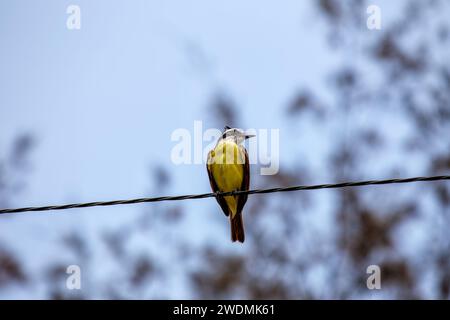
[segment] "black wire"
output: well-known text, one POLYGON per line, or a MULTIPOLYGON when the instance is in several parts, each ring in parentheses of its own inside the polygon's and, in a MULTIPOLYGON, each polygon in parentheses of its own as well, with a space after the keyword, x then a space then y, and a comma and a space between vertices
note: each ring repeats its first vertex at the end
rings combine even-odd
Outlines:
POLYGON ((215 197, 218 195, 225 196, 245 194, 263 194, 279 192, 284 192, 306 190, 326 189, 352 187, 374 185, 394 184, 427 181, 450 180, 450 175, 440 175, 442 176, 417 177, 402 179, 373 180, 353 182, 347 182, 331 184, 309 185, 285 187, 265 189, 257 189, 245 191, 238 191, 218 193, 209 193, 175 196, 165 196, 149 198, 141 198, 126 200, 120 200, 71 204, 37 207, 27 207, 11 209, 0 209, 0 214, 36 211, 62 210, 76 208, 82 208, 100 206, 107 206, 131 204, 165 201, 174 201, 206 198, 215 197))

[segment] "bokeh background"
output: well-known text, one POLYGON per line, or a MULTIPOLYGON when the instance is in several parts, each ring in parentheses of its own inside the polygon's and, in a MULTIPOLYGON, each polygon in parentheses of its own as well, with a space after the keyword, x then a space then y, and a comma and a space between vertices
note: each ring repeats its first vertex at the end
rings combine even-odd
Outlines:
MULTIPOLYGON (((450 3, 446 1, 262 1, 130 1, 104 0, 38 1, 10 0, 0 1, 0 208, 208 192, 210 187, 204 165, 174 165, 171 160, 171 133, 180 127, 193 131, 194 120, 202 120, 204 129, 231 126, 280 130, 280 173, 272 176, 260 176, 258 164, 251 167, 253 188, 450 173, 450 3), (73 3, 81 8, 81 30, 68 30, 66 8, 73 3), (366 8, 373 3, 381 8, 381 30, 368 30, 366 8)), ((241 298, 346 299, 450 298, 450 184, 445 182, 394 185, 250 196, 244 212, 247 239, 244 245, 230 243, 229 223, 213 199, 8 215, 0 215, 0 298, 63 299, 241 298), (81 266, 82 290, 66 289, 66 267, 73 264, 81 266), (366 267, 373 264, 381 266, 381 290, 366 289, 366 267)))

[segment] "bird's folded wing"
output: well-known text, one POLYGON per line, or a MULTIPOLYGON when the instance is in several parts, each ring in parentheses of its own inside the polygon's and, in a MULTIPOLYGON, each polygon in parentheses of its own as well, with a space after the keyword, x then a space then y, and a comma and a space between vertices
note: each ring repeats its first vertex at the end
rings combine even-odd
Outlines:
MULTIPOLYGON (((249 190, 250 179, 249 160, 248 154, 246 150, 243 146, 239 146, 240 150, 244 155, 245 160, 243 166, 244 166, 243 171, 243 179, 240 191, 244 191, 249 190)), ((248 196, 247 194, 241 194, 243 195, 238 195, 237 209, 237 213, 241 213, 244 206, 247 200, 248 196)))
MULTIPOLYGON (((207 166, 207 170, 211 187, 214 193, 215 192, 220 192, 213 176, 211 167, 214 161, 212 154, 213 150, 212 150, 208 153, 207 166)), ((229 209, 224 197, 220 196, 216 196, 216 199, 223 211, 226 216, 229 216, 229 209)))

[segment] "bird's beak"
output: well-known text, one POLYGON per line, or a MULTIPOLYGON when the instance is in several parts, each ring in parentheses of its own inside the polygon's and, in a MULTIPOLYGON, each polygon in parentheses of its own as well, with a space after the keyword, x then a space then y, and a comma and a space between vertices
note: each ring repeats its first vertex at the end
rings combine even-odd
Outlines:
POLYGON ((256 136, 257 135, 251 134, 244 134, 245 139, 248 139, 256 136))

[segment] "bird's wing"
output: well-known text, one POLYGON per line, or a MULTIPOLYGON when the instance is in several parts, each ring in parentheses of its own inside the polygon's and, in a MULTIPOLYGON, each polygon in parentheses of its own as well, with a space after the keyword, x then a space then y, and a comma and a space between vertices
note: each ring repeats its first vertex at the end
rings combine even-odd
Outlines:
MULTIPOLYGON (((207 166, 207 170, 211 187, 214 193, 215 192, 220 192, 213 176, 211 167, 213 159, 212 152, 214 151, 212 150, 208 153, 207 166)), ((229 209, 224 197, 218 195, 217 197, 216 195, 216 199, 223 211, 226 216, 229 216, 229 209)))
MULTIPOLYGON (((244 191, 249 190, 250 180, 249 158, 246 150, 244 146, 240 146, 241 149, 244 154, 245 160, 245 161, 243 165, 243 179, 240 191, 244 191)), ((241 213, 244 206, 247 200, 248 196, 248 194, 237 195, 238 199, 237 208, 237 213, 241 213)))

